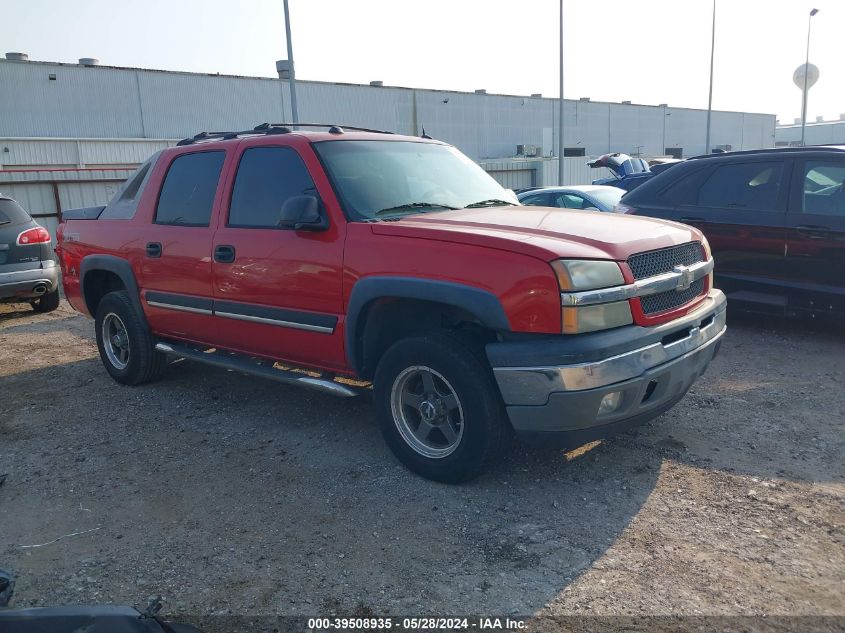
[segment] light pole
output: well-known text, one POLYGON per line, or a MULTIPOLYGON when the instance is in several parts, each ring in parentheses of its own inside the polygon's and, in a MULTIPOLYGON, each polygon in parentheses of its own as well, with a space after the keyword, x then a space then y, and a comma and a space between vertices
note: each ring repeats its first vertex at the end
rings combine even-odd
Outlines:
POLYGON ((560 82, 559 105, 559 179, 558 185, 564 185, 564 180, 565 166, 564 157, 565 153, 564 148, 564 25, 563 8, 564 0, 560 0, 560 82))
POLYGON ((288 0, 283 0, 284 9, 286 34, 287 44, 287 48, 289 67, 289 83, 291 98, 292 123, 298 123, 298 117, 294 60, 293 56, 290 24, 288 0))
POLYGON ((801 146, 805 146, 805 130, 807 110, 808 83, 809 69, 809 58, 810 38, 812 18, 820 11, 814 7, 809 13, 808 22, 808 28, 806 54, 804 73, 802 104, 801 146))
POLYGON ((707 112, 705 154, 710 154, 711 123, 713 84, 714 52, 715 48, 715 30, 716 8, 716 0, 713 0, 712 22, 711 33, 711 54, 710 67, 709 90, 708 107, 707 112))

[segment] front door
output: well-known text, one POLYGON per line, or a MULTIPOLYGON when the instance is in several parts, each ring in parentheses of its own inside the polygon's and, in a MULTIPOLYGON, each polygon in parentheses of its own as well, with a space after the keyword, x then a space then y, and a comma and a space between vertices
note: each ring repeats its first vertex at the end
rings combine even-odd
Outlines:
POLYGON ((166 172, 160 192, 149 192, 157 195, 149 224, 143 233, 140 273, 144 308, 154 333, 211 345, 216 342, 216 329, 212 309, 213 296, 211 258, 212 240, 214 229, 212 219, 219 186, 220 177, 226 154, 225 150, 211 150, 177 154, 164 168, 166 172))
POLYGON ((845 159, 809 158, 797 161, 788 214, 787 270, 790 293, 790 307, 822 311, 835 310, 839 312, 845 311, 845 159))
POLYGON ((299 149, 283 145, 258 145, 243 142, 239 150, 237 171, 225 196, 229 203, 225 205, 213 244, 214 306, 222 346, 241 352, 312 366, 320 359, 322 369, 342 369, 346 365, 342 333, 342 275, 344 224, 335 220, 323 231, 296 230, 278 227, 282 205, 292 196, 313 195, 323 201, 334 196, 330 191, 320 191, 311 177, 306 161, 313 170, 319 170, 319 163, 309 146, 299 149))

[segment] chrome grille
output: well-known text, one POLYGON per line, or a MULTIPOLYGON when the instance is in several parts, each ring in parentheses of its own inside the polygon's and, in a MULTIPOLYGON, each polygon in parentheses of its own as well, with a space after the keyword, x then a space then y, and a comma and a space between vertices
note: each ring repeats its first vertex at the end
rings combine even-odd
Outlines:
POLYGON ((704 251, 700 242, 690 242, 678 246, 640 253, 631 256, 627 261, 635 280, 646 278, 672 271, 675 266, 682 265, 688 266, 704 260, 704 251))
POLYGON ((644 297, 641 298, 641 303, 644 314, 649 315, 677 308, 691 301, 704 292, 706 278, 702 278, 697 281, 693 282, 688 289, 679 291, 674 290, 644 297))

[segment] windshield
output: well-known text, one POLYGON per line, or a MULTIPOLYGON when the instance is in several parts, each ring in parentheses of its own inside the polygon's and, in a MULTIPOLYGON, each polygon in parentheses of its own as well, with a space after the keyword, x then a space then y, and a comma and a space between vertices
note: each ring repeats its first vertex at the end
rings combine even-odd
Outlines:
POLYGON ((594 190, 589 191, 588 194, 606 208, 611 209, 619 202, 621 198, 626 192, 623 190, 616 187, 610 187, 606 189, 594 190))
POLYGON ((352 220, 365 220, 461 208, 479 203, 494 204, 519 204, 514 193, 502 187, 479 166, 456 149, 446 145, 408 141, 327 141, 314 143, 352 220))

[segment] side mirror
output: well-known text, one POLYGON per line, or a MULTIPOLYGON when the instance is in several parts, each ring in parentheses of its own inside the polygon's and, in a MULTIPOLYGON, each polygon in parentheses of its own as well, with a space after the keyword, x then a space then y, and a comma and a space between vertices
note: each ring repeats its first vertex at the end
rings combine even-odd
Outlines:
POLYGON ((320 212, 320 203, 317 197, 310 195, 301 195, 288 198, 282 205, 277 226, 283 228, 290 228, 297 230, 321 231, 328 228, 327 218, 320 212))

